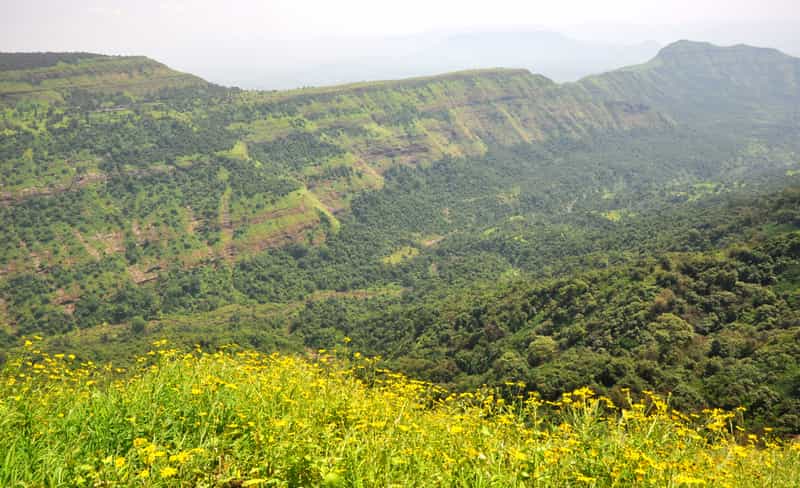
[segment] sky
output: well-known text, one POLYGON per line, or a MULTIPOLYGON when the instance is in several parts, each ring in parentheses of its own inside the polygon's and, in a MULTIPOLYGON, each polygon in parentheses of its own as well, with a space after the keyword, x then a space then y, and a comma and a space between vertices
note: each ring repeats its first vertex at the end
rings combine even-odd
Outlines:
MULTIPOLYGON (((407 38, 469 32, 534 31, 557 32, 578 40, 622 44, 636 44, 651 40, 663 45, 683 37, 725 44, 744 43, 779 48, 794 55, 800 55, 800 10, 797 0, 491 0, 234 0, 0 0, 0 51, 86 51, 113 54, 143 54, 163 61, 177 68, 218 78, 227 73, 244 73, 247 65, 274 65, 273 71, 288 70, 295 64, 333 65, 349 52, 362 52, 376 39, 407 38)), ((236 81, 237 74, 224 81, 236 81)))

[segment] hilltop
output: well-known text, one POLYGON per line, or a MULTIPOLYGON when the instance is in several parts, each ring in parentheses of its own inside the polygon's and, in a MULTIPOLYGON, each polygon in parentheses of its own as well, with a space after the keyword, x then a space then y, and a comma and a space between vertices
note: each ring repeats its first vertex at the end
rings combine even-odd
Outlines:
POLYGON ((210 87, 208 83, 197 77, 175 71, 162 64, 145 57, 108 56, 88 53, 0 53, 0 103, 9 104, 25 99, 34 99, 56 103, 64 101, 64 95, 74 96, 80 93, 95 94, 122 93, 141 95, 150 95, 167 89, 192 88, 201 90, 210 87))
POLYGON ((0 71, 34 70, 33 69, 50 67, 61 63, 66 64, 75 64, 83 61, 87 61, 103 59, 110 57, 105 55, 85 52, 16 52, 14 53, 0 53, 0 71))
POLYGON ((762 127, 766 125, 779 125, 796 128, 797 111, 800 104, 800 59, 789 56, 774 49, 760 48, 744 45, 721 47, 707 43, 684 40, 665 46, 651 62, 585 78, 578 83, 597 96, 647 104, 685 123, 696 125, 730 125, 762 127))

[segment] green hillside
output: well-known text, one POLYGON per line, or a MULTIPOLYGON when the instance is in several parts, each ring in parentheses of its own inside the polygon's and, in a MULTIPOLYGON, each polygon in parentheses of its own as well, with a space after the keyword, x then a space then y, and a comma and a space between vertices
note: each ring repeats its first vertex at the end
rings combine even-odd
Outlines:
POLYGON ((54 103, 73 101, 63 97, 78 97, 83 93, 129 95, 149 95, 166 89, 191 88, 202 89, 208 86, 206 82, 194 76, 177 72, 159 63, 144 57, 105 56, 85 53, 0 53, 0 104, 10 107, 17 101, 32 100, 54 103))
POLYGON ((75 64, 83 61, 98 60, 109 57, 104 55, 84 52, 31 52, 27 53, 0 53, 0 71, 8 71, 31 70, 42 68, 51 67, 60 64, 75 64))
POLYGON ((279 92, 244 91, 212 85, 146 58, 54 53, 0 54, 0 344, 12 357, 29 338, 40 335, 44 349, 95 361, 128 361, 162 336, 181 346, 212 349, 232 341, 261 351, 305 352, 329 347, 349 336, 363 353, 381 355, 386 365, 460 391, 518 381, 552 401, 565 391, 588 385, 619 400, 623 388, 669 394, 684 409, 745 405, 748 429, 771 423, 783 433, 800 433, 797 350, 797 193, 799 168, 797 59, 772 51, 741 46, 726 48, 682 41, 665 48, 652 62, 561 85, 523 70, 490 69, 421 78, 279 92))
MULTIPOLYGON (((123 289, 151 282, 184 273, 211 272, 288 244, 319 244, 339 232, 338 214, 347 211, 354 199, 384 187, 385 173, 404 167, 425 167, 444 158, 482 158, 493 148, 529 144, 560 144, 598 134, 669 127, 664 118, 646 110, 628 114, 620 105, 600 103, 564 91, 548 80, 522 71, 498 70, 458 73, 439 77, 284 93, 243 92, 204 85, 171 86, 164 80, 194 81, 143 58, 98 57, 24 71, 6 71, 7 79, 42 78, 53 98, 40 97, 44 92, 8 94, 3 119, 2 164, 3 238, 0 267, 9 280, 46 280, 42 310, 25 320, 12 306, 11 322, 17 332, 48 329, 52 319, 55 330, 69 330, 78 322, 127 321, 133 313, 148 316, 155 311, 122 311, 102 317, 93 311, 82 319, 84 301, 106 303, 123 289), (120 70, 137 74, 125 88, 120 85, 120 70), (67 272, 53 284, 53 268, 67 272), (141 91, 132 87, 159 87, 157 91, 141 91)), ((229 291, 213 307, 241 296, 229 291)))
POLYGON ((720 47, 704 42, 680 41, 663 48, 655 58, 646 64, 624 68, 584 79, 579 84, 598 97, 646 104, 685 123, 706 126, 724 126, 735 125, 752 130, 778 126, 796 136, 797 112, 800 105, 800 60, 773 49, 759 48, 743 45, 720 47))

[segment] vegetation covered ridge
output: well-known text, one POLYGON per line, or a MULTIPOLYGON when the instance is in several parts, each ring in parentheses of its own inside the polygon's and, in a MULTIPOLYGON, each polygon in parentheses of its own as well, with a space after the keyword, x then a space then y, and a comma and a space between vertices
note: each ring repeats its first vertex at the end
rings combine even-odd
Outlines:
POLYGON ((303 94, 317 94, 330 93, 367 88, 380 88, 410 86, 445 79, 461 79, 486 76, 487 77, 498 77, 514 75, 533 76, 538 78, 545 83, 556 84, 543 75, 533 74, 529 69, 517 68, 493 67, 495 68, 485 68, 469 69, 446 72, 432 75, 380 80, 373 80, 331 85, 317 86, 283 90, 265 90, 277 97, 288 97, 303 94))
POLYGON ((737 126, 743 128, 781 127, 785 130, 797 134, 796 114, 800 97, 800 60, 775 49, 754 47, 742 44, 722 47, 705 42, 681 40, 666 46, 649 62, 587 77, 577 83, 597 97, 646 104, 656 110, 668 114, 679 122, 700 126, 737 126))
POLYGON ((120 93, 134 94, 139 96, 150 95, 166 89, 201 89, 209 87, 208 83, 196 76, 176 71, 163 64, 143 56, 109 56, 87 53, 0 53, 0 105, 12 106, 19 101, 30 100, 60 104, 66 101, 77 91, 111 94, 120 93))
POLYGON ((0 71, 28 69, 39 68, 51 66, 61 63, 76 63, 83 59, 100 58, 108 57, 106 55, 84 52, 0 52, 0 71))
MULTIPOLYGON (((22 355, 9 361, 0 374, 0 459, 0 482, 5 486, 437 486, 712 486, 729 487, 796 486, 796 467, 800 461, 800 444, 775 437, 768 428, 760 432, 745 432, 738 424, 740 411, 709 410, 687 414, 676 411, 652 391, 616 404, 585 387, 564 394, 557 401, 542 401, 535 393, 503 400, 499 391, 486 388, 453 395, 431 385, 376 367, 376 361, 349 349, 347 340, 332 351, 319 350, 309 358, 247 351, 230 346, 213 353, 172 349, 161 339, 128 371, 62 354, 51 355, 38 350, 35 336, 27 339, 22 355)), ((524 386, 508 382, 503 388, 512 392, 524 386)))
POLYGON ((491 147, 587 137, 591 134, 669 126, 663 118, 644 109, 631 111, 619 105, 594 102, 583 95, 562 91, 557 85, 522 70, 476 71, 333 92, 245 92, 206 85, 160 83, 182 75, 146 58, 101 57, 76 60, 38 68, 0 72, 0 92, 6 89, 8 107, 0 112, 0 202, 9 234, 2 240, 17 249, 23 240, 25 252, 0 246, 0 274, 16 274, 40 263, 43 267, 81 265, 107 257, 142 254, 143 248, 173 248, 166 257, 140 259, 128 274, 137 283, 150 279, 149 270, 160 270, 178 262, 187 267, 218 258, 232 260, 290 243, 322 243, 327 230, 338 227, 331 214, 348 211, 357 196, 383 187, 385 172, 402 165, 424 166, 445 158, 483 156, 491 147), (55 220, 71 224, 58 230, 49 219, 36 226, 48 237, 23 236, 21 214, 41 214, 55 208, 63 209, 55 220), (133 89, 140 80, 155 91, 133 89), (54 246, 51 236, 71 247, 54 246))

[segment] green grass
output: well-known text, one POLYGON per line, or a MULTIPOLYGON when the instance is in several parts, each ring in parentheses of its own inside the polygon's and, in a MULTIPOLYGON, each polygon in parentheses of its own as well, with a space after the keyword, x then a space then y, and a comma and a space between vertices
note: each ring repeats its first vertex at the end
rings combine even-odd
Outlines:
POLYGON ((394 251, 389 255, 382 258, 381 260, 384 264, 391 265, 395 265, 399 264, 404 261, 412 258, 419 255, 419 249, 409 246, 402 246, 394 251))
POLYGON ((227 155, 233 158, 237 159, 246 160, 250 159, 247 144, 243 141, 237 141, 233 148, 227 152, 227 155))

